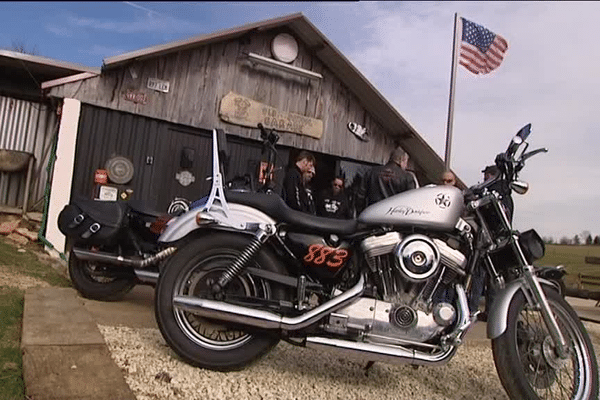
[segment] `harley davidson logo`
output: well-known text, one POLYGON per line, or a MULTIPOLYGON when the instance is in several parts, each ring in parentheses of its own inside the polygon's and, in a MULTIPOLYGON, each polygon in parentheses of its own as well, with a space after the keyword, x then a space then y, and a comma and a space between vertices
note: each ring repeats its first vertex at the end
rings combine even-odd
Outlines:
POLYGON ((404 216, 417 215, 421 215, 430 214, 430 212, 425 210, 420 210, 414 209, 410 207, 404 206, 398 206, 394 207, 391 207, 386 214, 391 215, 396 215, 398 214, 404 216))
POLYGON ((435 204, 441 208, 444 209, 450 207, 451 203, 450 196, 446 194, 441 193, 436 196, 435 200, 435 204))

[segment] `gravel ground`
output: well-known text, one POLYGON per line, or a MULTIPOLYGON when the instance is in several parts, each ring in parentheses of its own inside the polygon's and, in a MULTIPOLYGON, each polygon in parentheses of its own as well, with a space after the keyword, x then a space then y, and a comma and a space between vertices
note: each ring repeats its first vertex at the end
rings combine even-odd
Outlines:
MULTIPOLYGON (((399 366, 377 363, 365 375, 364 364, 349 360, 334 352, 320 352, 310 349, 296 347, 283 342, 259 362, 240 372, 220 373, 192 367, 180 360, 168 347, 157 329, 135 329, 124 327, 99 326, 115 361, 124 372, 126 380, 139 400, 186 399, 194 400, 223 399, 243 400, 248 399, 311 399, 353 399, 357 400, 378 399, 403 399, 414 398, 428 400, 508 399, 496 373, 490 345, 466 342, 449 363, 441 367, 421 367, 417 369, 407 365, 399 366)), ((600 324, 585 323, 594 341, 597 356, 600 360, 600 324)))

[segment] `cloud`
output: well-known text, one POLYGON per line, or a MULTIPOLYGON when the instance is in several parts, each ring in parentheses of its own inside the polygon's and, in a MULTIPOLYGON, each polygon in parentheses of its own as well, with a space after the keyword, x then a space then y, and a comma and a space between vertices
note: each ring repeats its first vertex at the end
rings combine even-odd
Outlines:
POLYGON ((48 24, 44 27, 48 32, 52 33, 58 36, 68 38, 73 37, 73 31, 70 29, 66 27, 53 24, 48 24))
MULTIPOLYGON (((62 17, 64 27, 59 28, 56 24, 52 26, 56 30, 60 29, 65 30, 82 30, 103 31, 111 33, 124 34, 144 34, 148 33, 157 34, 198 34, 204 27, 203 25, 195 22, 159 13, 133 3, 127 2, 124 3, 143 12, 133 12, 132 16, 128 18, 122 16, 111 18, 84 17, 71 12, 66 12, 62 17)), ((130 15, 130 13, 123 13, 123 15, 130 15)))
POLYGON ((113 56, 116 54, 121 54, 125 52, 125 50, 121 48, 107 46, 97 45, 93 45, 88 48, 80 49, 79 52, 81 53, 99 56, 103 58, 113 56))
POLYGON ((597 18, 600 13, 600 3, 540 2, 442 2, 433 7, 426 3, 415 2, 365 3, 353 7, 357 23, 351 27, 353 41, 343 41, 340 47, 350 60, 399 111, 440 156, 444 158, 450 76, 454 12, 484 26, 508 39, 509 49, 502 65, 490 75, 474 76, 461 67, 457 70, 451 165, 465 183, 471 185, 481 181, 481 168, 493 162, 496 154, 505 150, 511 137, 526 123, 532 122, 531 148, 548 147, 550 152, 530 159, 520 176, 533 186, 529 194, 518 199, 516 214, 521 228, 527 223, 545 228, 554 236, 561 232, 576 234, 585 228, 594 232, 600 230, 599 199, 594 193, 600 185, 600 165, 597 161, 597 150, 600 146, 600 115, 597 110, 600 99, 600 45, 596 39, 600 34, 597 18))

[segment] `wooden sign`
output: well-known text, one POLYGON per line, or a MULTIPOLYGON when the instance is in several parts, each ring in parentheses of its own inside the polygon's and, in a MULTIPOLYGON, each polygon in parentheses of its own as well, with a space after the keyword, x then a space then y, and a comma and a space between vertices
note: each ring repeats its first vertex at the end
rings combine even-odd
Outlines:
POLYGON ((258 123, 262 123, 266 128, 309 136, 318 139, 322 138, 323 130, 323 121, 298 114, 278 110, 272 107, 231 92, 222 98, 219 113, 220 118, 226 122, 238 125, 256 128, 258 123))

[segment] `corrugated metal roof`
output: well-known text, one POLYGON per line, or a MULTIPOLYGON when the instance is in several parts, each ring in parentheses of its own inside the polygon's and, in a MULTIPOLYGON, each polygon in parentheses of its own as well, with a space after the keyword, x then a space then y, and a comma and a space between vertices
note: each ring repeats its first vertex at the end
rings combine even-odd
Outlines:
POLYGON ((100 68, 89 67, 77 64, 61 61, 40 56, 27 54, 6 50, 0 50, 0 66, 14 67, 19 69, 26 67, 34 76, 38 75, 44 80, 50 80, 84 72, 100 73, 100 68))

